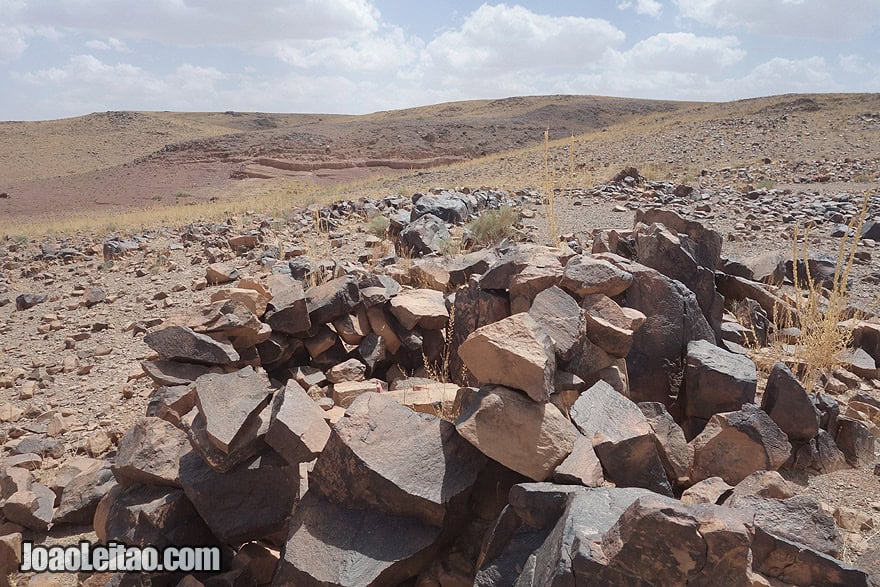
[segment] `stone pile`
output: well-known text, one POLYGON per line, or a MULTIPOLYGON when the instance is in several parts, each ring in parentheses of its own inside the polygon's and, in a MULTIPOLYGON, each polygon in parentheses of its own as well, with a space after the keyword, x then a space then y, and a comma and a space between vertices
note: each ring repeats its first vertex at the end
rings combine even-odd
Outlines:
MULTIPOLYGON (((734 300, 771 327, 772 304, 788 302, 762 282, 723 271, 720 234, 667 210, 641 210, 632 230, 598 232, 589 254, 531 244, 507 244, 450 258, 435 256, 370 271, 337 265, 338 274, 319 284, 312 270, 300 271, 296 255, 261 264, 272 272, 259 278, 241 275, 219 255, 205 270, 210 303, 140 330, 155 355, 141 364, 156 386, 144 419, 123 435, 112 460, 73 459, 51 487, 34 481, 26 458, 7 467, 0 478, 5 520, 36 532, 55 524, 92 523, 99 538, 143 545, 217 544, 224 550, 223 576, 156 576, 157 584, 378 585, 505 585, 594 584, 869 585, 869 572, 843 563, 839 523, 813 498, 797 495, 776 471, 795 468, 813 474, 873 464, 880 403, 875 391, 844 404, 804 388, 786 363, 775 364, 761 391, 756 366, 743 347, 748 331, 730 312, 734 300)), ((494 205, 486 194, 440 192, 415 197, 407 219, 390 204, 386 210, 401 247, 428 255, 439 227, 464 222, 481 207, 494 205)), ((880 348, 880 326, 859 323, 855 350, 869 372, 880 348)), ((229 235, 226 245, 247 255, 260 235, 229 235)))

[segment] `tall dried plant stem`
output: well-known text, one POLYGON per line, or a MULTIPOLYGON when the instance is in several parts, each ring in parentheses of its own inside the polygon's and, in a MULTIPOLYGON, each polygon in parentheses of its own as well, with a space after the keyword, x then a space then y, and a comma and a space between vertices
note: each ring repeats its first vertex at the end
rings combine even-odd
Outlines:
POLYGON ((544 131, 544 147, 543 151, 544 159, 544 193, 546 194, 548 207, 547 220, 551 246, 557 246, 559 241, 557 222, 555 212, 555 194, 550 166, 549 155, 549 128, 544 131))

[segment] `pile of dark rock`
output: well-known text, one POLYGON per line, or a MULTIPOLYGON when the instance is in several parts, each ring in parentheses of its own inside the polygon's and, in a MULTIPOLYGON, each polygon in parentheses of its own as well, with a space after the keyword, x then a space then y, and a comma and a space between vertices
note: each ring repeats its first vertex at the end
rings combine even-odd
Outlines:
MULTIPOLYGON (((755 323, 771 331, 774 306, 788 300, 733 262, 722 262, 720 234, 668 210, 640 210, 633 230, 597 232, 590 254, 530 244, 505 245, 449 258, 432 257, 370 271, 354 266, 320 284, 288 263, 274 263, 268 277, 240 277, 221 263, 207 267, 211 303, 157 325, 137 327, 156 356, 141 365, 157 386, 144 419, 122 436, 113 459, 71 461, 52 488, 36 482, 25 466, 8 466, 0 475, 4 517, 11 523, 41 531, 54 524, 92 522, 99 539, 143 545, 217 544, 223 548, 225 567, 221 576, 153 576, 154 584, 399 585, 683 585, 869 585, 872 571, 843 563, 843 530, 860 530, 857 511, 828 512, 815 498, 797 494, 777 471, 788 469, 815 474, 873 465, 880 414, 880 393, 867 382, 879 375, 880 325, 861 321, 855 341, 860 372, 849 380, 866 388, 848 404, 804 388, 786 363, 774 364, 758 406, 758 371, 744 345, 755 323), (747 310, 749 328, 730 311, 747 310)), ((427 253, 440 225, 464 222, 476 210, 491 204, 490 196, 444 192, 417 197, 408 218, 389 212, 403 246, 427 253)))

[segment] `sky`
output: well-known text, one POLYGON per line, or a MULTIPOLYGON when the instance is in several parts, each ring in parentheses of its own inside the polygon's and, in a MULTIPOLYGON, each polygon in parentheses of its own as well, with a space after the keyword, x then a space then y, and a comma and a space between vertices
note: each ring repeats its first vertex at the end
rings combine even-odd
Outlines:
POLYGON ((457 100, 555 94, 584 94, 644 98, 718 101, 796 92, 880 92, 880 0, 561 0, 550 2, 491 3, 462 0, 95 0, 0 0, 0 120, 52 119, 110 110, 241 111, 345 113, 356 114, 457 100))

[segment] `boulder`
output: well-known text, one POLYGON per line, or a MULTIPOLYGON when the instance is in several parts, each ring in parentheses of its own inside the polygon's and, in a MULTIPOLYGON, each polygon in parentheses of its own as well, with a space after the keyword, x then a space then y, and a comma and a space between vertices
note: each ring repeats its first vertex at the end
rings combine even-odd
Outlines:
POLYGON ((390 304, 391 312, 399 321, 404 328, 410 330, 418 326, 424 329, 433 330, 440 330, 445 328, 449 319, 449 315, 443 293, 430 289, 414 289, 412 290, 404 290, 392 299, 390 304))
POLYGON ((42 293, 37 294, 29 293, 25 293, 17 296, 15 300, 17 311, 24 311, 44 302, 48 299, 48 294, 42 293))
POLYGON ((522 390, 537 403, 547 401, 554 388, 554 375, 556 367, 555 352, 553 341, 536 320, 526 313, 521 313, 477 329, 459 347, 458 352, 468 369, 480 383, 504 385, 522 390))
POLYGON ((731 494, 725 504, 737 508, 737 502, 755 496, 764 498, 781 499, 787 499, 794 495, 793 489, 777 471, 757 471, 744 479, 734 487, 731 494))
POLYGON ((770 291, 769 286, 758 282, 717 272, 716 277, 716 287, 728 302, 734 300, 740 301, 748 299, 755 300, 760 306, 767 316, 783 316, 795 322, 794 326, 796 326, 797 313, 795 308, 783 299, 770 291))
POLYGON ((683 431, 666 409, 663 404, 651 402, 637 404, 652 430, 657 444, 658 453, 663 464, 668 479, 675 484, 682 484, 686 481, 690 470, 692 457, 683 431))
POLYGON ((775 499, 754 495, 728 500, 725 505, 753 514, 756 526, 775 536, 803 544, 822 553, 836 558, 840 556, 843 545, 842 538, 832 515, 824 510, 821 503, 810 495, 799 495, 783 499, 775 499))
POLYGON ((511 506, 502 513, 483 544, 474 585, 607 585, 611 586, 708 584, 714 582, 725 585, 752 585, 756 579, 750 568, 751 524, 746 514, 711 505, 686 505, 672 499, 634 488, 571 488, 563 493, 562 487, 545 484, 522 484, 511 489, 511 506))
POLYGON ((836 427, 834 437, 835 444, 845 456, 847 463, 856 468, 872 464, 874 460, 875 439, 865 423, 845 416, 841 416, 836 419, 836 427))
POLYGON ((678 282, 642 265, 631 263, 627 267, 633 277, 633 283, 626 291, 626 306, 638 310, 647 317, 640 329, 634 332, 632 348, 626 359, 631 397, 635 402, 650 401, 670 404, 670 396, 676 396, 679 390, 671 383, 680 380, 685 366, 688 343, 695 340, 715 341, 715 335, 699 308, 694 294, 678 282))
POLYGON ((176 361, 159 359, 151 361, 144 361, 140 363, 143 370, 156 384, 163 386, 186 386, 195 381, 198 377, 207 373, 223 373, 220 367, 178 362, 176 361))
POLYGON ((138 485, 127 487, 116 485, 100 502, 95 514, 94 529, 99 541, 106 542, 113 540, 134 546, 154 546, 158 548, 177 545, 215 545, 217 541, 186 496, 183 490, 166 486, 138 485))
POLYGON ((761 524, 755 524, 755 536, 752 547, 753 557, 753 568, 763 576, 773 579, 787 585, 820 585, 832 587, 867 587, 872 584, 872 578, 862 571, 798 542, 778 536, 764 528, 761 524))
POLYGON ((181 419, 195 407, 195 387, 191 385, 176 385, 178 386, 162 387, 158 388, 150 398, 150 406, 155 407, 155 412, 148 411, 148 416, 156 416, 179 428, 181 419))
POLYGON ((330 368, 327 372, 326 376, 328 381, 335 384, 350 381, 358 381, 363 379, 366 372, 366 365, 356 359, 352 358, 330 368))
POLYGON ((660 208, 644 208, 636 211, 635 223, 644 225, 659 224, 663 225, 678 235, 685 235, 689 241, 694 259, 699 265, 715 271, 720 263, 723 240, 721 234, 717 231, 706 227, 698 221, 688 220, 672 210, 660 208))
POLYGON ((695 454, 690 478, 694 483, 713 476, 721 477, 725 482, 735 485, 754 472, 764 470, 777 470, 789 459, 791 446, 786 435, 770 418, 765 412, 750 404, 746 404, 740 411, 718 414, 711 418, 703 431, 689 443, 695 454))
POLYGON ((54 513, 53 524, 92 524, 95 513, 100 501, 117 483, 109 467, 103 467, 93 470, 87 470, 73 478, 64 488, 58 508, 54 513))
POLYGON ((163 358, 180 361, 213 365, 225 365, 238 361, 240 357, 237 351, 222 337, 213 338, 207 335, 198 333, 189 328, 175 325, 149 332, 144 337, 144 342, 163 358))
POLYGON ((752 585, 750 562, 751 522, 747 516, 710 505, 687 505, 656 494, 638 498, 622 513, 614 525, 600 539, 596 549, 587 546, 579 548, 572 562, 575 577, 586 584, 607 585, 704 585, 708 584, 733 585, 752 585))
POLYGON ((642 487, 671 497, 672 490, 657 449, 658 443, 647 420, 637 405, 618 393, 605 382, 600 381, 584 392, 572 407, 570 413, 572 421, 581 433, 591 441, 608 479, 622 487, 642 487))
POLYGON ((574 299, 559 287, 551 286, 535 296, 528 313, 543 329, 549 335, 555 346, 557 361, 564 362, 570 359, 575 349, 579 337, 583 336, 584 328, 583 312, 574 299))
POLYGON ((510 289, 512 281, 517 274, 529 267, 542 267, 546 268, 561 267, 560 259, 558 250, 548 247, 530 244, 516 244, 503 251, 503 255, 488 268, 479 279, 480 288, 484 290, 506 290, 510 289))
POLYGON ((273 297, 267 305, 265 319, 274 331, 290 335, 301 335, 309 331, 312 325, 309 313, 308 304, 303 289, 299 282, 291 280, 287 286, 273 293, 273 297))
POLYGON ((420 256, 433 253, 440 254, 451 236, 444 222, 433 214, 426 214, 408 225, 399 234, 401 245, 415 256, 420 256))
POLYGON ((509 295, 512 302, 512 311, 515 313, 519 311, 527 311, 538 294, 559 283, 563 270, 559 262, 554 260, 551 264, 528 265, 511 278, 509 295))
POLYGON ((354 277, 348 276, 343 276, 309 288, 305 293, 310 320, 312 325, 326 324, 355 310, 360 302, 360 290, 354 277))
POLYGON ((344 417, 334 426, 330 437, 309 478, 310 488, 337 503, 417 519, 427 525, 441 527, 466 512, 465 504, 484 460, 477 450, 457 434, 452 424, 431 416, 417 413, 381 394, 370 393, 360 397, 347 409, 344 417))
POLYGON ((225 543, 238 543, 263 539, 285 529, 297 498, 299 487, 298 468, 291 466, 270 450, 251 458, 225 473, 217 472, 195 452, 188 453, 180 459, 180 482, 189 500, 215 536, 225 543))
POLYGON ((396 320, 379 305, 375 305, 368 308, 367 313, 369 323, 373 333, 382 339, 384 346, 390 354, 396 354, 401 346, 401 340, 396 331, 395 324, 396 320))
POLYGON ((47 486, 33 481, 26 489, 19 490, 7 497, 2 509, 5 519, 28 529, 40 532, 45 532, 52 521, 54 513, 55 493, 47 486))
POLYGON ((431 381, 409 387, 402 388, 396 384, 394 389, 384 395, 415 411, 440 417, 447 420, 451 419, 454 413, 454 405, 459 385, 431 381))
POLYGON ((343 408, 348 408, 354 401, 358 397, 364 394, 372 392, 376 392, 380 393, 386 391, 387 387, 381 380, 375 379, 370 379, 363 381, 342 382, 333 385, 332 397, 335 404, 343 408))
POLYGON ((813 474, 825 474, 850 467, 844 454, 837 446, 833 438, 826 430, 820 429, 816 437, 798 447, 793 456, 791 466, 796 469, 803 470, 813 474))
POLYGON ((634 331, 638 329, 645 321, 645 316, 637 310, 630 308, 622 308, 615 302, 603 294, 591 294, 584 297, 583 307, 585 311, 586 327, 586 332, 591 341, 610 354, 619 357, 626 357, 631 349, 634 331))
POLYGON ((462 224, 468 219, 469 215, 468 205, 460 198, 449 192, 444 192, 440 194, 430 194, 422 196, 414 203, 411 214, 411 221, 415 221, 424 216, 430 214, 448 223, 457 224, 462 224))
POLYGON ((681 496, 681 502, 688 504, 721 504, 730 494, 730 492, 734 489, 719 477, 710 477, 699 482, 693 485, 684 491, 681 496))
MULTIPOLYGON (((714 330, 719 331, 724 301, 723 297, 715 291, 715 271, 719 263, 719 256, 715 255, 721 248, 707 247, 707 242, 696 240, 687 234, 678 232, 679 229, 656 223, 649 223, 645 225, 637 225, 634 233, 636 245, 636 256, 642 264, 656 269, 665 275, 680 282, 695 294, 698 303, 705 317, 714 330)), ((720 235, 716 232, 701 227, 690 232, 699 235, 698 239, 706 239, 714 244, 720 242, 720 235)), ((675 220, 676 226, 683 224, 675 220)))
POLYGON ((205 278, 208 284, 215 285, 232 282, 239 277, 238 271, 230 265, 225 263, 213 263, 206 268, 205 278))
POLYGON ((205 418, 207 437, 215 447, 223 452, 228 453, 233 445, 244 441, 242 431, 250 429, 246 426, 248 420, 254 420, 268 404, 271 398, 271 394, 266 377, 248 366, 236 372, 225 374, 208 374, 201 377, 195 382, 196 392, 196 401, 200 414, 205 418))
POLYGON ((273 400, 271 420, 265 438, 266 442, 291 465, 312 461, 321 453, 330 435, 330 429, 324 419, 324 412, 312 399, 300 385, 293 381, 289 381, 285 388, 276 393, 273 400))
POLYGON ((792 441, 807 441, 815 437, 819 431, 820 416, 815 406, 806 391, 788 367, 783 362, 777 362, 773 367, 768 377, 764 394, 762 399, 761 406, 792 441))
POLYGON ((359 287, 361 291, 361 297, 363 304, 367 308, 378 305, 383 305, 399 293, 401 287, 399 283, 389 276, 378 274, 369 274, 359 282, 359 287))
POLYGON ((728 412, 739 410, 744 404, 754 402, 757 384, 757 370, 753 361, 747 357, 729 352, 705 340, 690 341, 687 347, 683 404, 685 415, 691 418, 707 420, 717 413, 728 412))
POLYGON ((569 420, 551 403, 536 403, 518 391, 500 386, 486 386, 477 391, 464 388, 460 393, 460 414, 456 421, 456 428, 459 434, 488 457, 533 480, 542 481, 550 477, 554 470, 572 451, 579 434, 569 420))
POLYGON ((618 268, 605 260, 585 255, 577 255, 569 260, 565 267, 560 283, 560 287, 575 296, 582 297, 589 294, 600 293, 613 297, 622 293, 629 287, 633 280, 633 276, 629 273, 618 268))
POLYGON ((139 484, 166 485, 179 488, 179 461, 182 455, 192 449, 185 433, 167 421, 152 416, 140 420, 120 439, 115 460, 112 466, 112 472, 118 482, 125 486, 139 484))
POLYGON ((508 316, 510 312, 509 303, 506 296, 492 293, 482 290, 478 276, 470 276, 466 285, 457 289, 451 312, 455 318, 452 329, 448 352, 449 362, 449 372, 451 380, 460 385, 469 385, 474 384, 476 380, 467 369, 458 352, 461 345, 474 331, 483 326, 500 320, 508 316))
POLYGON ((602 466, 597 456, 590 440, 582 436, 576 439, 571 453, 553 472, 553 483, 582 485, 590 487, 599 487, 603 485, 604 481, 602 466))
POLYGON ((333 324, 334 328, 341 339, 348 344, 353 345, 359 345, 363 340, 371 331, 366 311, 362 306, 356 312, 352 314, 348 314, 334 320, 333 324))
POLYGON ((290 529, 273 580, 273 585, 293 585, 305 587, 356 587, 364 585, 398 585, 425 569, 439 550, 442 529, 422 523, 415 519, 362 508, 350 508, 309 491, 297 506, 289 525, 290 529))
POLYGON ((494 248, 482 249, 474 251, 448 259, 444 264, 445 269, 449 272, 450 285, 456 288, 467 283, 471 275, 475 274, 480 275, 484 274, 492 264, 496 262, 499 258, 498 250, 494 248))
POLYGON ((265 290, 261 291, 248 287, 247 288, 239 286, 221 289, 212 293, 210 299, 211 303, 227 300, 234 300, 245 306, 250 312, 261 318, 266 312, 268 302, 273 298, 265 290))

